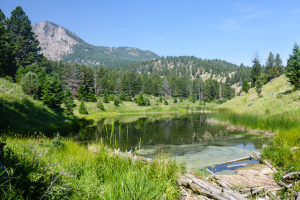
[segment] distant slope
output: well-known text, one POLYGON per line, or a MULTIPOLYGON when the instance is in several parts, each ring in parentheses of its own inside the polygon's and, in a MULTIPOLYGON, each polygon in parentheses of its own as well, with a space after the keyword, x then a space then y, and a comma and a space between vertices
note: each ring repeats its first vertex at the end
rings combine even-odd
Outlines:
POLYGON ((79 37, 73 32, 58 25, 47 21, 43 21, 32 26, 34 32, 38 35, 38 39, 40 43, 40 46, 44 55, 51 60, 58 60, 62 59, 63 62, 69 62, 89 65, 99 66, 101 65, 109 67, 113 66, 122 65, 139 62, 145 60, 149 60, 154 59, 160 57, 158 55, 150 51, 144 51, 137 48, 123 47, 113 47, 95 46, 87 43, 79 37))
POLYGON ((155 60, 143 61, 138 63, 130 64, 123 66, 129 70, 133 70, 140 74, 146 73, 150 74, 154 73, 158 73, 162 76, 174 75, 179 76, 187 76, 193 79, 200 77, 204 80, 212 78, 224 83, 227 77, 231 85, 232 85, 245 79, 251 80, 249 76, 251 68, 243 65, 239 66, 235 64, 223 60, 215 59, 210 60, 198 58, 194 56, 182 56, 176 57, 168 56, 165 58, 163 57, 155 60))

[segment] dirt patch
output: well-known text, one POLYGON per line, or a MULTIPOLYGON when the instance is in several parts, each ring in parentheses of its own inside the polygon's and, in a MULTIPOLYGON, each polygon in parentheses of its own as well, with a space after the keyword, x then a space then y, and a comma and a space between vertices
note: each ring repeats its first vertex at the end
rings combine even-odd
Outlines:
POLYGON ((278 188, 280 188, 274 179, 273 176, 274 171, 267 166, 268 165, 261 164, 257 164, 250 167, 241 168, 237 170, 237 175, 220 175, 218 176, 231 184, 231 185, 238 186, 242 186, 246 188, 265 186, 271 189, 278 188))

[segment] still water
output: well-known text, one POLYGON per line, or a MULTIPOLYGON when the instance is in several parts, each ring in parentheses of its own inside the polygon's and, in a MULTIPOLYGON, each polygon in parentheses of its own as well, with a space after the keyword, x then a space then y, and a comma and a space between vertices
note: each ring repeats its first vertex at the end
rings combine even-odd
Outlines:
POLYGON ((122 115, 112 118, 105 118, 99 119, 96 126, 91 126, 81 130, 77 135, 77 139, 81 141, 91 141, 103 138, 108 144, 117 146, 123 151, 143 149, 141 153, 144 157, 152 158, 159 154, 164 153, 169 154, 179 161, 186 163, 186 170, 198 170, 208 166, 213 166, 219 163, 251 155, 251 151, 255 151, 259 152, 264 144, 269 144, 271 139, 263 135, 237 131, 228 131, 225 126, 208 124, 207 120, 210 116, 206 114, 201 114, 175 115, 122 115))

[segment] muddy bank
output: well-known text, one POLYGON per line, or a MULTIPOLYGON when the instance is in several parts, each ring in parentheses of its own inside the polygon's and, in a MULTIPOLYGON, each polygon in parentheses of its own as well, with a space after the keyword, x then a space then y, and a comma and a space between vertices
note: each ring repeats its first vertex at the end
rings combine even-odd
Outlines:
POLYGON ((247 128, 244 126, 238 125, 240 126, 236 126, 232 124, 227 121, 228 122, 225 122, 210 118, 211 119, 207 119, 207 122, 213 124, 222 125, 227 126, 227 130, 232 131, 240 131, 254 133, 259 134, 263 134, 267 136, 274 136, 274 133, 270 132, 272 131, 259 130, 255 129, 247 128))

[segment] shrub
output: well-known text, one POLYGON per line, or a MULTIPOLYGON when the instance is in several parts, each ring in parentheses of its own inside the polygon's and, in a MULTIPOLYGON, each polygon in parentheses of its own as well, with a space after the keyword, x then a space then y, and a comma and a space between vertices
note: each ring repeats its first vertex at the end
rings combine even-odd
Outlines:
POLYGON ((150 99, 146 98, 144 98, 144 105, 146 106, 150 106, 150 99))
POLYGON ((119 102, 120 103, 118 99, 119 98, 115 98, 114 100, 114 104, 115 106, 119 106, 119 102))
POLYGON ((180 102, 183 102, 183 97, 180 97, 180 102))
POLYGON ((110 94, 108 97, 108 101, 114 101, 114 99, 115 99, 113 94, 110 94))
POLYGON ((164 102, 164 105, 168 105, 168 101, 166 99, 164 102))
POLYGON ((159 101, 160 102, 162 102, 162 96, 160 96, 159 101))
POLYGON ((121 91, 118 97, 119 100, 121 101, 125 101, 126 100, 126 96, 123 91, 121 91))
POLYGON ((175 103, 177 103, 177 99, 175 97, 174 102, 175 103))
POLYGON ((100 110, 104 111, 105 110, 102 100, 99 98, 97 102, 97 106, 100 110))
POLYGON ((13 83, 14 81, 12 77, 7 75, 8 76, 3 77, 5 78, 3 79, 13 83))
POLYGON ((144 103, 144 99, 142 94, 140 94, 139 99, 138 97, 137 104, 140 106, 144 106, 145 104, 144 103))
POLYGON ((20 86, 21 84, 22 90, 27 94, 32 95, 36 98, 39 90, 40 85, 38 75, 34 73, 30 72, 29 72, 24 75, 24 76, 21 80, 20 86))

